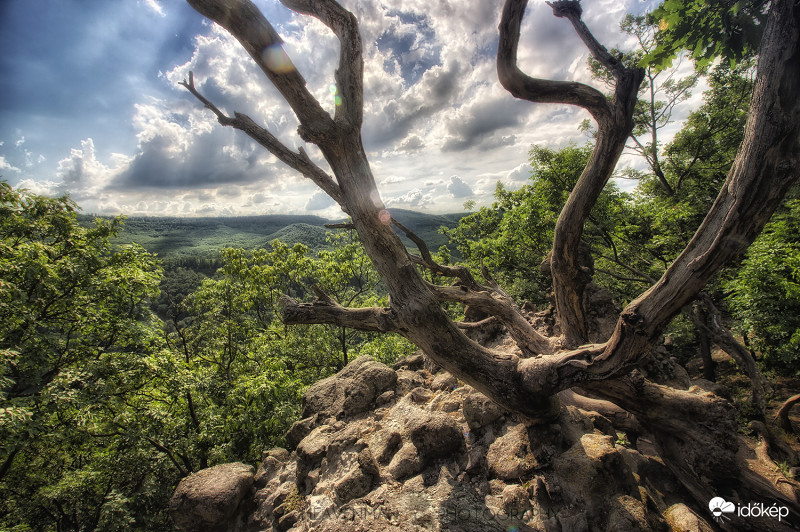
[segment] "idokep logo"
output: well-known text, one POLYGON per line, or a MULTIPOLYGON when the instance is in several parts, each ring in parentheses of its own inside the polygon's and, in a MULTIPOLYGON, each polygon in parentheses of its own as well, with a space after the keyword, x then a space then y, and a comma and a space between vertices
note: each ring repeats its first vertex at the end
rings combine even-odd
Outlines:
POLYGON ((762 503, 751 503, 737 507, 734 503, 727 501, 721 497, 715 497, 709 501, 709 509, 717 522, 722 523, 730 518, 727 514, 735 514, 739 517, 746 518, 754 518, 767 517, 776 518, 780 521, 789 516, 789 508, 785 506, 778 506, 776 503, 770 506, 762 503))
POLYGON ((721 497, 713 497, 709 503, 709 509, 714 516, 714 518, 718 523, 722 523, 726 519, 731 519, 725 515, 735 512, 736 508, 734 503, 727 501, 721 497))

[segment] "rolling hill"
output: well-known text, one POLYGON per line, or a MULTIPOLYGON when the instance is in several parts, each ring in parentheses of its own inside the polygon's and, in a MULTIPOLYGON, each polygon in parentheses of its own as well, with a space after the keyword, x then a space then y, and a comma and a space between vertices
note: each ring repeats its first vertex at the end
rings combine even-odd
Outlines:
MULTIPOLYGON (((238 247, 249 249, 264 247, 271 241, 277 239, 287 243, 303 243, 313 250, 326 247, 327 224, 341 222, 345 220, 330 220, 310 215, 263 215, 259 216, 190 218, 168 217, 128 217, 116 240, 118 244, 137 243, 163 258, 172 258, 187 256, 207 255, 225 247, 238 247)), ((438 231, 441 226, 454 227, 465 213, 436 215, 398 209, 393 209, 391 214, 401 223, 413 231, 424 240, 433 252, 447 243, 447 238, 438 231)), ((413 243, 402 237, 407 246, 414 247, 413 243)), ((92 217, 84 216, 87 221, 92 217)))

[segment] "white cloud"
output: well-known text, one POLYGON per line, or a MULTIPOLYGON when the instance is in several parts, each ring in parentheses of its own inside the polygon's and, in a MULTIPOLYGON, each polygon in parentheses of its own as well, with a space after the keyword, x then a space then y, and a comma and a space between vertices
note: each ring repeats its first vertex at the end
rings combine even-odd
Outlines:
MULTIPOLYGON (((373 171, 387 204, 442 212, 460 210, 463 197, 489 202, 498 179, 513 188, 528 180, 528 148, 534 143, 556 148, 585 139, 577 129, 586 112, 564 105, 533 104, 512 98, 498 83, 494 65, 500 4, 495 2, 458 3, 426 0, 398 0, 388 3, 342 0, 359 20, 365 60, 363 137, 373 171)), ((59 182, 41 186, 71 193, 89 209, 125 210, 153 214, 194 214, 300 212, 330 213, 339 209, 307 180, 283 165, 243 133, 220 125, 214 115, 177 84, 192 70, 197 88, 227 114, 245 112, 293 150, 302 145, 317 164, 328 168, 318 149, 299 139, 295 115, 236 40, 216 25, 207 24, 191 45, 190 51, 160 76, 162 93, 143 91, 119 120, 131 125, 136 136, 135 148, 127 154, 108 155, 101 134, 85 140, 58 164, 59 182)), ((590 82, 585 64, 586 50, 566 19, 556 19, 544 2, 531 2, 523 24, 519 64, 528 75, 590 82)), ((259 2, 285 41, 285 50, 325 109, 333 113, 334 103, 328 88, 333 81, 339 50, 337 38, 315 18, 297 15, 273 3, 259 2)), ((610 47, 625 42, 616 27, 625 9, 641 9, 642 2, 599 0, 584 5, 584 20, 600 41, 610 47)), ((13 171, 38 161, 36 155, 9 153, 0 160, 0 168, 13 171)), ((172 14, 161 0, 140 0, 152 24, 154 13, 169 21, 172 14)), ((20 130, 16 136, 19 150, 28 147, 20 130)))
POLYGON ((145 5, 155 12, 157 14, 162 17, 167 16, 163 8, 157 0, 144 0, 145 5))
POLYGON ((465 198, 470 197, 474 195, 473 191, 469 185, 463 181, 460 177, 454 175, 450 177, 450 181, 447 186, 447 189, 454 198, 465 198))
POLYGON ((416 188, 403 195, 386 200, 386 206, 401 206, 418 208, 423 207, 432 203, 433 199, 431 195, 423 193, 420 189, 416 188))
POLYGON ((304 207, 305 210, 313 212, 323 210, 335 205, 335 203, 327 194, 322 191, 318 191, 310 196, 304 207))
POLYGON ((0 156, 0 170, 7 170, 17 172, 21 172, 21 170, 7 162, 4 156, 0 156))
POLYGON ((69 193, 79 202, 84 200, 89 201, 102 197, 104 190, 118 174, 128 166, 130 160, 123 156, 118 155, 113 158, 114 166, 108 166, 97 159, 93 138, 87 138, 81 142, 81 148, 73 148, 70 152, 70 156, 59 161, 56 176, 62 180, 58 186, 58 193, 69 193))

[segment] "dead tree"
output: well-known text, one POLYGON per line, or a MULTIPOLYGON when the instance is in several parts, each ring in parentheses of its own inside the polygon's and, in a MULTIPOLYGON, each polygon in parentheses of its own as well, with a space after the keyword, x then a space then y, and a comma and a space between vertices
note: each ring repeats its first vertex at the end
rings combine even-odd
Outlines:
MULTIPOLYGON (((715 495, 744 498, 754 494, 785 501, 768 483, 737 461, 738 444, 731 404, 717 397, 674 389, 649 382, 635 371, 637 363, 649 352, 672 318, 688 304, 726 263, 746 249, 766 223, 797 176, 800 136, 800 65, 798 43, 800 11, 791 0, 775 0, 765 29, 751 109, 744 141, 721 192, 695 236, 657 283, 622 310, 612 337, 603 344, 584 345, 587 333, 581 294, 589 278, 578 260, 583 224, 617 162, 633 126, 632 114, 643 71, 627 68, 601 45, 581 20, 581 5, 575 1, 551 2, 555 16, 568 19, 595 58, 614 74, 616 84, 612 98, 582 83, 535 79, 523 74, 515 62, 526 0, 507 0, 502 14, 497 65, 501 82, 514 96, 538 103, 574 104, 588 110, 596 121, 598 133, 593 154, 562 211, 556 227, 551 266, 561 337, 548 338, 536 331, 508 294, 487 275, 479 282, 463 268, 439 266, 421 246, 421 257, 409 254, 394 229, 393 221, 382 203, 360 138, 363 113, 363 64, 361 39, 355 17, 333 0, 281 0, 284 5, 298 13, 314 16, 328 26, 340 40, 340 57, 335 79, 341 101, 332 117, 309 92, 301 75, 294 69, 272 71, 261 52, 282 42, 275 29, 249 0, 187 0, 199 12, 227 29, 242 45, 289 104, 299 120, 299 137, 321 149, 331 173, 314 164, 302 149, 295 153, 245 114, 227 115, 199 93, 191 76, 182 84, 216 114, 221 124, 239 128, 285 163, 316 183, 349 215, 355 230, 390 293, 391 307, 347 309, 323 294, 310 304, 282 298, 283 320, 289 324, 321 323, 372 331, 395 332, 410 340, 442 367, 530 422, 549 423, 559 415, 558 392, 579 386, 635 415, 643 427, 655 435, 664 459, 702 505, 715 495), (504 325, 523 355, 484 347, 469 339, 441 308, 444 301, 460 302, 481 310, 504 325), (422 277, 420 266, 455 279, 451 286, 432 285, 422 277)), ((730 524, 743 530, 760 524, 735 518, 730 524)))

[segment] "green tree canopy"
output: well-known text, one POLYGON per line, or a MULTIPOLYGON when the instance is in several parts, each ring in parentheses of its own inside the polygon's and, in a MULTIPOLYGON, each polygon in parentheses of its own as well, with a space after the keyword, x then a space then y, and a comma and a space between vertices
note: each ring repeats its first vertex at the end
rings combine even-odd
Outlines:
POLYGON ((757 52, 760 43, 766 17, 768 2, 764 0, 666 0, 649 16, 658 26, 657 47, 643 58, 642 64, 651 64, 659 68, 667 68, 682 50, 686 50, 701 68, 709 66, 715 58, 721 57, 729 62, 732 66, 757 52))

